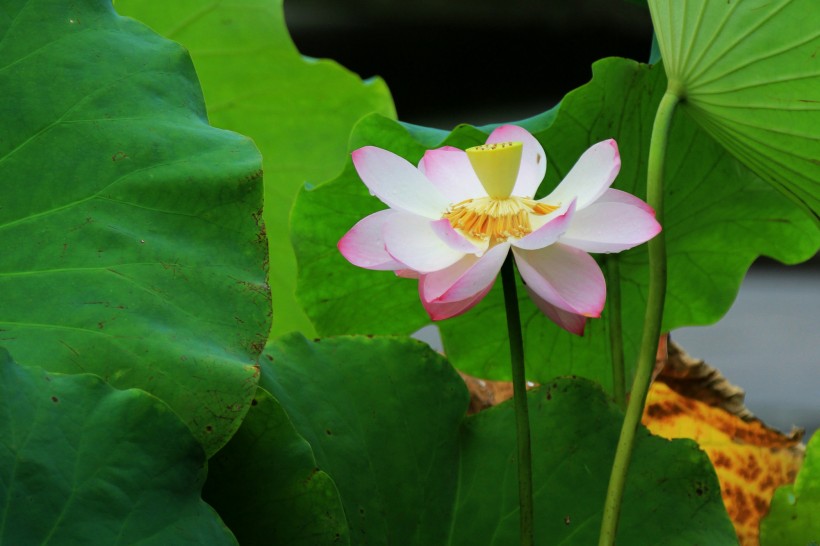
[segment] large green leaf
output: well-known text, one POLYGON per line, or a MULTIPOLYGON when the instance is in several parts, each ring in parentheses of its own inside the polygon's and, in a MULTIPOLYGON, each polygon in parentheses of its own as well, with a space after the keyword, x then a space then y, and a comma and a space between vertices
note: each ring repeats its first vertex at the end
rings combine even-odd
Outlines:
POLYGON ((239 425, 256 388, 255 360, 266 340, 271 319, 264 267, 267 247, 259 216, 262 202, 261 161, 250 139, 208 126, 202 98, 190 60, 183 49, 130 19, 118 17, 107 0, 16 0, 4 2, 0 19, 0 223, 0 339, 21 363, 42 363, 54 372, 95 372, 118 388, 141 387, 168 402, 212 454, 239 425))
POLYGON ((808 444, 805 458, 794 484, 779 487, 775 492, 768 515, 761 520, 760 535, 761 546, 779 546, 783 545, 808 546, 815 546, 820 543, 820 483, 820 434, 815 433, 808 444))
POLYGON ((820 68, 820 19, 816 0, 742 0, 727 2, 708 0, 649 0, 656 35, 670 82, 670 90, 683 98, 683 108, 722 145, 761 176, 810 208, 815 215, 820 214, 820 68))
MULTIPOLYGON (((518 543, 517 481, 514 413, 509 403, 465 419, 468 396, 463 382, 444 359, 419 342, 380 338, 330 338, 309 342, 296 335, 271 343, 266 353, 272 362, 263 361, 262 382, 281 402, 297 429, 313 446, 318 463, 337 483, 347 516, 352 544, 395 544, 506 545, 518 543)), ((530 394, 533 447, 537 543, 587 546, 596 542, 612 458, 623 416, 595 385, 581 379, 558 379, 530 394)), ((737 543, 721 500, 719 486, 709 461, 692 441, 669 441, 639 432, 625 498, 618 538, 618 544, 712 545, 737 543)))
POLYGON ((334 62, 302 57, 291 41, 285 26, 281 0, 246 0, 240 3, 217 0, 204 4, 199 0, 116 0, 117 10, 146 22, 161 34, 180 42, 190 51, 203 87, 209 118, 214 125, 251 136, 263 153, 265 173, 265 206, 263 214, 269 237, 271 264, 269 273, 274 312, 272 336, 297 329, 312 336, 313 328, 295 298, 296 262, 287 233, 289 211, 299 188, 307 182, 315 184, 333 178, 344 165, 350 129, 361 116, 373 112, 395 117, 391 96, 382 80, 375 79, 364 82, 334 62))
POLYGON ((259 388, 243 424, 228 444, 209 461, 209 474, 202 495, 218 512, 240 541, 243 546, 260 545, 316 546, 322 544, 349 544, 347 525, 338 492, 331 478, 318 468, 310 446, 296 431, 278 402, 265 389, 259 388))
MULTIPOLYGON (((820 245, 820 232, 805 213, 742 166, 684 115, 678 115, 674 121, 668 165, 666 231, 669 260, 669 280, 663 328, 713 323, 729 308, 749 265, 761 254, 789 263, 809 259, 820 245)), ((348 264, 336 249, 336 243, 357 220, 385 206, 369 194, 350 163, 338 179, 311 191, 304 191, 297 200, 292 217, 294 243, 301 267, 299 292, 320 333, 410 333, 428 321, 419 302, 415 281, 396 278, 392 273, 363 270, 348 264)), ((623 166, 614 186, 643 198, 650 133, 656 107, 667 85, 662 70, 621 59, 607 59, 593 65, 593 81, 566 96, 557 110, 521 123, 541 140, 549 159, 547 176, 538 193, 545 196, 589 145, 613 136, 619 142, 623 166)), ((583 338, 574 337, 551 324, 527 298, 522 286, 521 309, 529 377, 542 381, 561 374, 579 374, 609 386, 608 307, 601 319, 591 321, 583 338)), ((448 356, 458 368, 483 377, 506 378, 509 372, 509 351, 500 285, 495 287, 481 304, 463 316, 440 323, 448 356)), ((462 125, 443 141, 431 142, 432 135, 374 115, 361 121, 352 138, 352 147, 370 144, 389 149, 416 163, 426 148, 449 144, 461 148, 483 142, 489 132, 462 125), (421 133, 424 143, 413 138, 421 133)), ((626 362, 634 362, 642 328, 648 272, 644 246, 617 255, 620 265, 626 362)))
POLYGON ((66 376, 17 365, 5 350, 0 348, 0 544, 7 546, 38 545, 66 546, 99 544, 114 545, 237 545, 236 540, 211 507, 199 498, 206 471, 205 452, 181 420, 160 400, 139 389, 117 391, 91 373, 66 376))

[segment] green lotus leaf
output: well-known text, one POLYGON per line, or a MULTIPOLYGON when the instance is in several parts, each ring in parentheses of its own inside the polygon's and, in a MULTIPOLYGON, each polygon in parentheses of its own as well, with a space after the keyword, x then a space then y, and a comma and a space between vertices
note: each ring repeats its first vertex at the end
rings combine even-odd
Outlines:
POLYGON ((44 364, 51 372, 94 372, 118 388, 140 387, 164 400, 186 421, 210 454, 224 444, 238 426, 256 389, 256 359, 266 340, 271 320, 265 266, 267 248, 260 216, 262 196, 260 155, 248 138, 208 126, 201 94, 190 59, 180 45, 160 37, 138 22, 118 16, 106 0, 86 0, 68 3, 55 0, 5 1, 0 22, 0 231, 0 340, 22 364, 44 364))
POLYGON ((240 428, 227 445, 209 460, 209 472, 202 496, 215 508, 244 546, 280 544, 289 546, 331 544, 338 545, 349 544, 347 524, 337 489, 329 476, 318 468, 310 446, 296 431, 278 402, 265 389, 259 388, 248 413, 240 428))
POLYGON ((247 0, 240 3, 217 1, 203 4, 200 0, 176 0, 172 3, 153 0, 115 0, 118 11, 147 23, 159 33, 183 44, 190 52, 203 88, 209 118, 215 126, 236 131, 252 137, 264 156, 265 182, 265 205, 263 216, 267 228, 271 265, 269 273, 274 312, 272 337, 295 329, 314 336, 313 327, 295 298, 296 262, 287 232, 289 212, 299 188, 306 183, 317 184, 338 175, 347 157, 347 144, 351 128, 361 116, 374 112, 396 117, 388 87, 378 78, 364 81, 332 61, 307 58, 299 54, 286 29, 281 0, 247 0))
MULTIPOLYGON (((800 208, 747 170, 682 113, 675 117, 668 160, 666 225, 669 277, 663 329, 716 322, 729 307, 750 264, 761 254, 790 264, 810 258, 820 245, 820 231, 800 208)), ((336 180, 311 191, 305 190, 296 201, 292 217, 292 234, 300 265, 299 295, 321 334, 360 333, 409 334, 429 322, 418 299, 415 280, 397 279, 393 273, 364 270, 351 265, 337 252, 336 243, 360 218, 385 207, 360 181, 351 162, 336 180)), ((520 123, 540 140, 548 156, 547 175, 537 195, 547 195, 588 146, 611 137, 618 140, 623 168, 613 187, 644 197, 649 139, 655 111, 667 84, 662 70, 622 59, 606 59, 593 65, 593 81, 566 96, 558 108, 520 123)), ((608 319, 611 308, 606 307, 601 319, 590 320, 583 338, 568 334, 543 317, 519 285, 528 377, 541 382, 562 374, 575 374, 590 378, 607 387, 611 384, 608 319)), ((483 301, 464 315, 440 323, 446 353, 456 367, 479 377, 509 379, 509 350, 500 282, 483 301)), ((361 121, 351 138, 351 149, 368 144, 388 149, 416 163, 427 148, 449 145, 462 148, 484 142, 491 128, 459 126, 445 139, 433 143, 430 134, 374 115, 361 121), (423 135, 423 143, 413 137, 423 135)), ((645 245, 611 257, 619 262, 624 342, 627 366, 635 361, 642 330, 648 274, 645 245)))
POLYGON ((820 543, 820 521, 817 516, 820 511, 820 435, 815 433, 808 443, 804 461, 793 484, 779 487, 775 492, 768 514, 762 519, 760 527, 760 546, 801 545, 812 546, 820 543))
MULTIPOLYGON (((462 380, 443 358, 419 342, 386 338, 348 337, 328 338, 310 342, 299 336, 289 336, 268 345, 261 381, 279 399, 298 431, 312 444, 318 464, 337 482, 350 529, 351 544, 464 545, 517 545, 519 531, 514 411, 510 403, 465 418, 469 396, 462 380)), ((611 464, 623 416, 598 387, 586 380, 562 378, 529 393, 537 544, 588 545, 596 542, 611 464)), ((722 503, 718 482, 707 458, 692 441, 668 441, 641 431, 638 436, 623 505, 618 544, 713 545, 736 544, 735 534, 722 503)))
POLYGON ((649 6, 671 91, 683 99, 681 107, 722 145, 759 175, 808 208, 816 215, 820 214, 820 65, 817 53, 820 48, 820 28, 815 0, 734 1, 724 2, 705 0, 649 0, 649 6))
POLYGON ((183 422, 161 400, 139 389, 117 390, 92 374, 61 375, 48 373, 39 368, 23 367, 14 362, 7 351, 0 348, 0 545, 50 544, 55 546, 87 544, 134 545, 238 545, 235 539, 213 510, 199 496, 206 472, 205 452, 183 422))

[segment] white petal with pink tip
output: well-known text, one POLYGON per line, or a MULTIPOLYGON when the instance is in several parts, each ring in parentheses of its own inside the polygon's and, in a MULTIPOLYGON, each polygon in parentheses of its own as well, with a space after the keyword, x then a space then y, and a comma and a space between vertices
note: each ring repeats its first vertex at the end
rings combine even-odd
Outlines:
POLYGON ((577 199, 576 207, 579 211, 600 197, 612 183, 620 170, 620 155, 615 141, 610 139, 596 144, 585 151, 562 181, 549 196, 540 201, 555 204, 566 202, 573 199, 577 199))
POLYGON ((550 245, 556 242, 564 233, 571 224, 575 210, 575 202, 573 201, 568 206, 561 209, 550 214, 550 220, 545 223, 537 229, 516 242, 513 242, 513 246, 527 250, 536 250, 550 245))
POLYGON ((503 243, 489 249, 480 259, 469 255, 449 268, 424 275, 420 289, 424 301, 441 303, 454 302, 471 298, 493 283, 510 248, 509 243, 503 243))
POLYGON ((384 225, 392 216, 399 213, 391 209, 387 209, 370 215, 356 223, 339 242, 337 246, 342 255, 353 264, 363 268, 375 270, 395 270, 405 268, 406 264, 396 261, 385 249, 383 234, 384 225))
POLYGON ((371 192, 391 208, 420 215, 432 219, 438 219, 449 206, 448 201, 417 168, 401 157, 386 150, 370 146, 352 152, 353 161, 359 175, 371 192))
POLYGON ((454 147, 445 147, 433 150, 427 150, 419 164, 419 169, 442 194, 454 205, 467 199, 486 196, 486 192, 480 182, 465 152, 454 147))
POLYGON ((465 312, 473 307, 483 299, 493 286, 494 282, 492 282, 484 289, 471 297, 459 301, 442 303, 436 302, 428 302, 421 296, 421 300, 424 307, 431 319, 435 321, 442 320, 456 316, 465 312))
POLYGON ((383 233, 385 248, 392 257, 409 268, 422 273, 426 273, 446 268, 460 260, 464 256, 464 252, 453 249, 440 238, 432 227, 432 221, 420 216, 400 211, 396 211, 385 223, 383 233))
POLYGON ((612 188, 608 188, 596 201, 596 203, 607 202, 628 204, 641 209, 655 216, 654 210, 645 202, 632 194, 612 188))
POLYGON ((606 292, 605 280, 599 267, 593 258, 585 252, 559 243, 533 251, 513 248, 519 271, 527 286, 549 303, 563 310, 589 317, 598 317, 603 308, 606 292))
POLYGON ((531 289, 527 285, 526 289, 530 297, 542 313, 543 313, 559 326, 564 329, 576 335, 582 336, 584 332, 586 321, 586 317, 563 310, 549 303, 541 298, 531 289))
POLYGON ((489 242, 485 241, 480 245, 476 245, 454 229, 448 219, 442 219, 440 220, 431 222, 431 226, 433 230, 445 244, 454 250, 467 254, 481 254, 488 248, 489 242))
POLYGON ((604 253, 620 252, 643 243, 655 236, 661 229, 651 208, 642 201, 624 192, 610 189, 601 198, 575 214, 572 223, 560 239, 560 242, 583 250, 587 252, 604 253))

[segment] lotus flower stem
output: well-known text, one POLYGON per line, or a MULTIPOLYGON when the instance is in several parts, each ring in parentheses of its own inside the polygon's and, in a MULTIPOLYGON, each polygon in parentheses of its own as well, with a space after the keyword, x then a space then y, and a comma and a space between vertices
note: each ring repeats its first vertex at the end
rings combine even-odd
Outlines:
POLYGON ((501 271, 510 346, 517 434, 520 520, 521 546, 534 546, 531 446, 526 385, 523 343, 517 295, 515 271, 511 252, 502 265, 501 271))
MULTIPOLYGON (((643 333, 636 372, 614 460, 604 508, 599 546, 611 546, 615 543, 620 509, 635 437, 641 418, 655 363, 663 313, 667 276, 665 233, 661 232, 648 242, 650 270, 649 288, 643 333)), ((647 183, 647 203, 654 209, 657 220, 662 226, 664 222, 663 189, 663 171, 668 139, 675 108, 680 99, 678 95, 668 89, 661 100, 654 121, 648 160, 647 183)))
POLYGON ((607 312, 609 327, 610 349, 612 368, 613 390, 613 398, 617 405, 625 410, 626 405, 625 382, 625 369, 623 348, 621 306, 620 279, 619 258, 613 254, 608 254, 605 259, 606 268, 608 308, 607 312))

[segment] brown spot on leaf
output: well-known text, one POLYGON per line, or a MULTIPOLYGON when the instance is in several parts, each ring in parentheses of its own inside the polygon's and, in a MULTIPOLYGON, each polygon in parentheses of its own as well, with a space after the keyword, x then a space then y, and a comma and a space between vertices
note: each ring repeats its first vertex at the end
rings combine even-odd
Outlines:
POLYGON ((732 467, 732 459, 725 454, 721 452, 716 452, 716 453, 713 459, 713 463, 715 467, 725 468, 729 471, 732 467))
POLYGON ((264 349, 266 342, 266 340, 258 340, 251 343, 250 346, 252 350, 256 355, 261 354, 264 349))
POLYGON ((663 419, 672 418, 683 413, 683 409, 678 403, 671 401, 665 401, 661 402, 653 403, 647 405, 645 412, 650 418, 662 420, 663 419))

